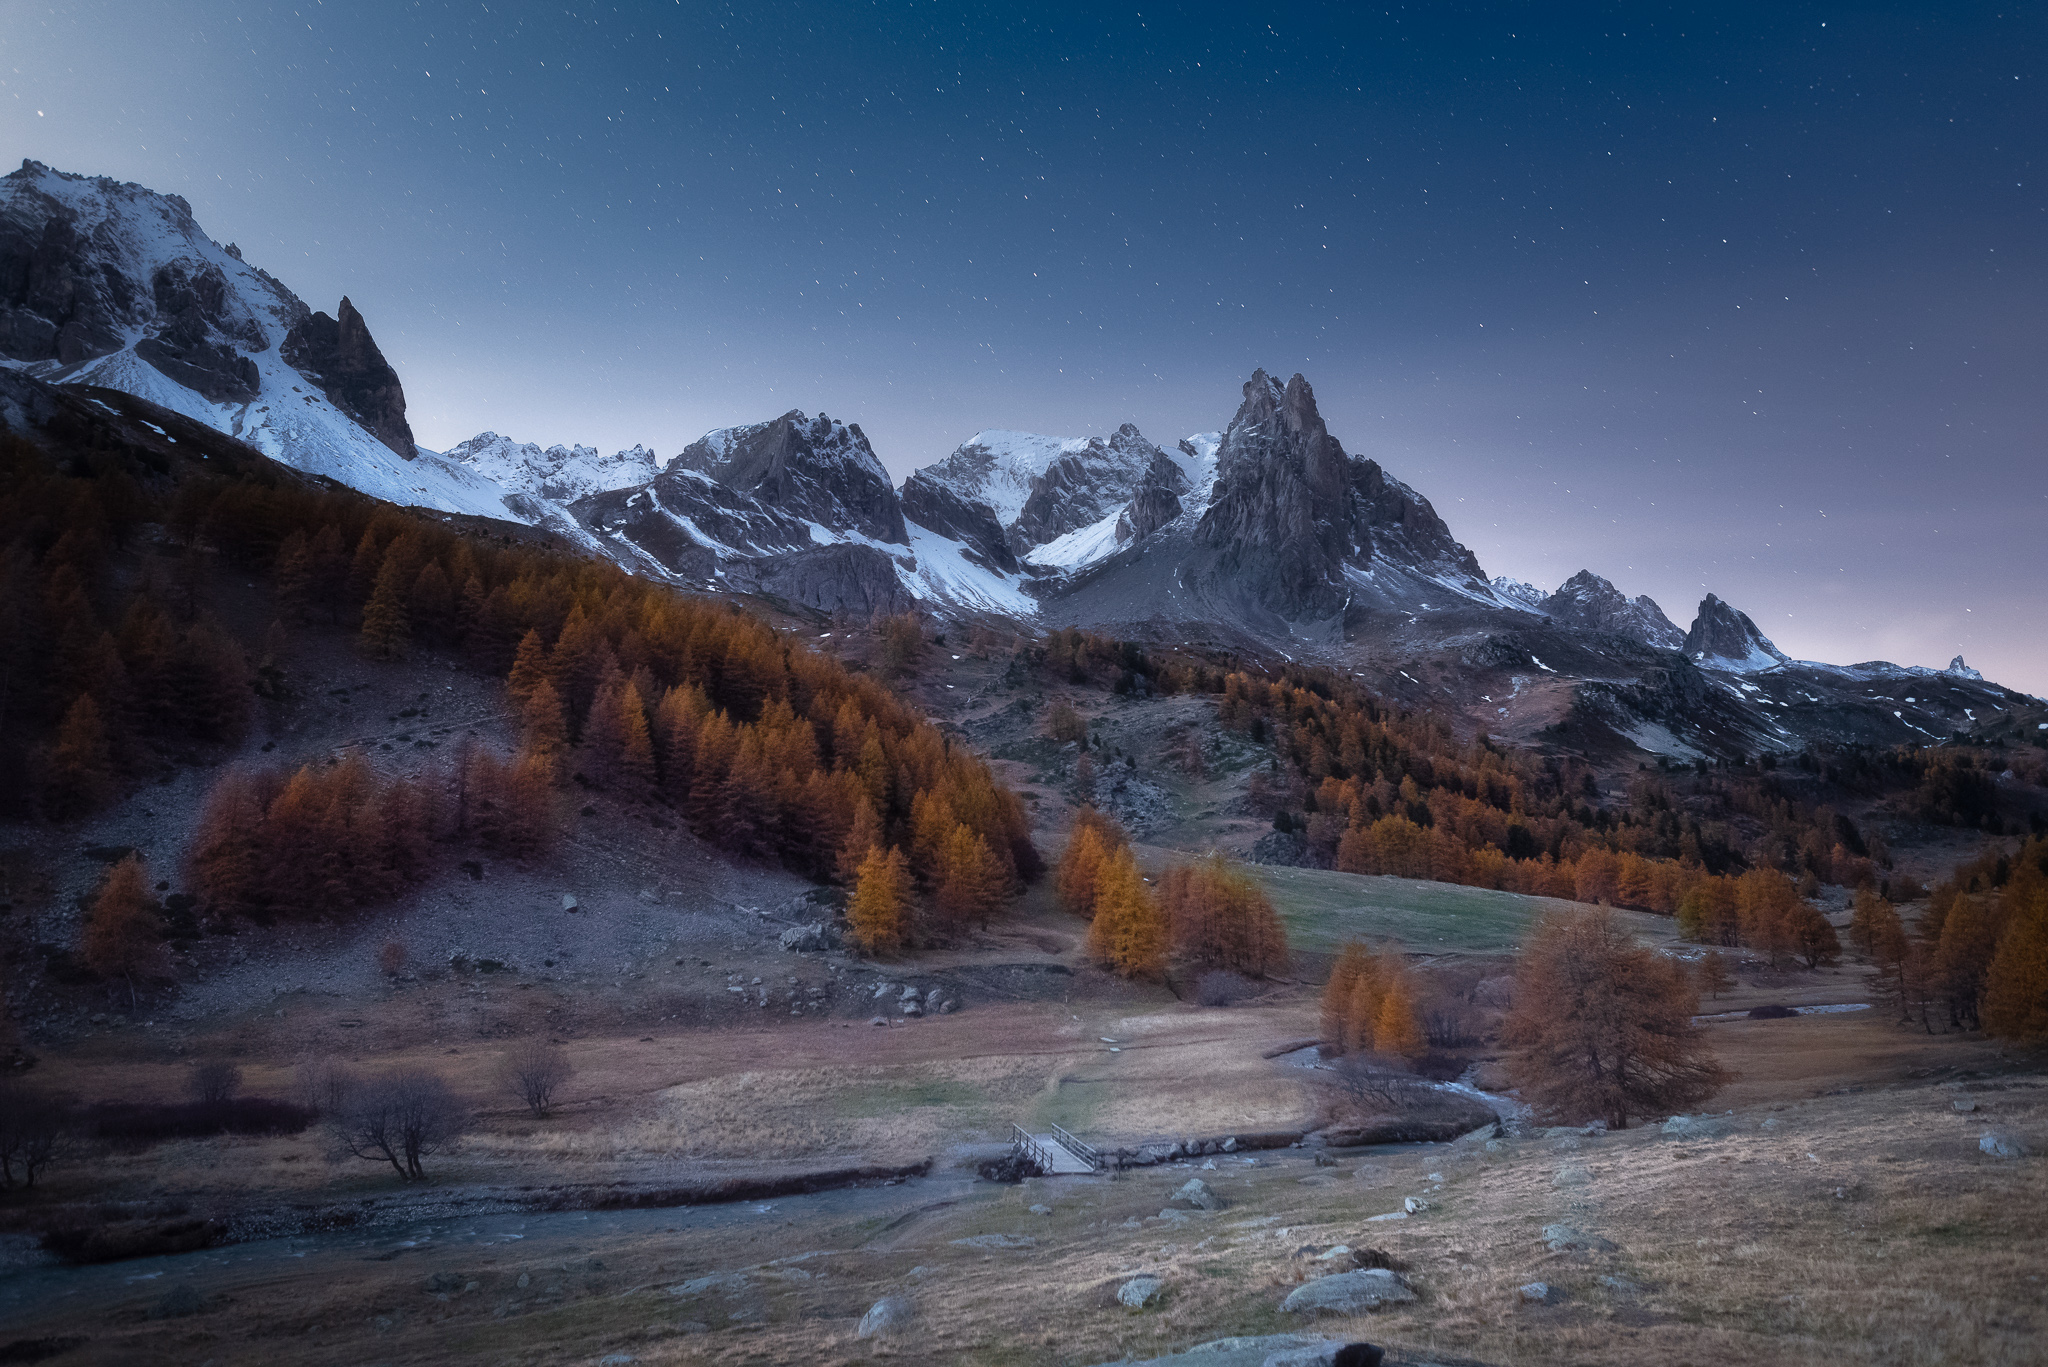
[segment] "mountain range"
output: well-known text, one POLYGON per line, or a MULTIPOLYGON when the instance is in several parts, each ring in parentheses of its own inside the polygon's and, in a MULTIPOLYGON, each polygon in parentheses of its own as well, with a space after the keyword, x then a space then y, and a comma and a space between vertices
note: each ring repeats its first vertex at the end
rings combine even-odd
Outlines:
POLYGON ((588 446, 536 446, 486 431, 442 453, 418 447, 406 419, 404 387, 349 298, 329 317, 201 230, 182 198, 28 162, 0 180, 0 363, 42 384, 118 390, 213 427, 284 464, 398 504, 525 525, 684 588, 754 595, 798 615, 865 618, 909 610, 1041 627, 1078 625, 1134 639, 1337 667, 1410 704, 1462 715, 1494 736, 1681 759, 1795 749, 1810 739, 1919 744, 1997 727, 2036 701, 1986 682, 1957 657, 1944 671, 1874 661, 1848 667, 1790 660, 1742 612, 1709 593, 1683 631, 1647 595, 1631 598, 1589 568, 1547 593, 1512 578, 1489 578, 1424 496, 1328 432, 1307 379, 1253 374, 1227 427, 1158 444, 1128 423, 1104 437, 982 431, 896 487, 857 422, 799 411, 703 434, 664 461, 644 445, 605 456, 588 446))

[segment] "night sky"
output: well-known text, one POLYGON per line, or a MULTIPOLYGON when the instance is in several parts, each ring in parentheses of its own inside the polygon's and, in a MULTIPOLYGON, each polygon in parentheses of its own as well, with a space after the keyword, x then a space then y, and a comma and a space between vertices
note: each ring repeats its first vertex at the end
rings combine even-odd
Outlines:
POLYGON ((1159 442, 1226 424, 1252 367, 1309 376, 1334 433, 1428 495, 1486 568, 1550 587, 1584 566, 1656 598, 1682 628, 1708 589, 1734 602, 1795 657, 1941 665, 1959 651, 1999 682, 2048 693, 2048 256, 2044 256, 2044 10, 2040 5, 1452 7, 857 4, 169 3, 0 3, 0 152, 186 195, 203 225, 323 309, 349 293, 402 375, 419 439, 437 450, 487 428, 527 440, 676 450, 707 428, 803 409, 858 420, 899 478, 985 426, 1085 435, 1131 419, 1159 442))

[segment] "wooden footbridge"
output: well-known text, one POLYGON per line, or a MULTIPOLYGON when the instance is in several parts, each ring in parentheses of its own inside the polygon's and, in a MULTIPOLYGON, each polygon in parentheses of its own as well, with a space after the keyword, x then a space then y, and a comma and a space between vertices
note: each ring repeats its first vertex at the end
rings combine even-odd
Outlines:
POLYGON ((1106 1165, 1101 1151, 1075 1137, 1058 1125, 1051 1125, 1049 1133, 1035 1134, 1013 1124, 1013 1151, 1041 1175, 1075 1175, 1096 1172, 1106 1165))

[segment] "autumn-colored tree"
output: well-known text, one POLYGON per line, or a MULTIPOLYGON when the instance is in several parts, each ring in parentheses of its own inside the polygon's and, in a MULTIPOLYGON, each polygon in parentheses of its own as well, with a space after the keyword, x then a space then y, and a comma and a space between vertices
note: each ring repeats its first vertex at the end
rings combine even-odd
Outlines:
POLYGON ((1981 1009, 1983 1027, 1988 1033, 2029 1044, 2048 1039, 2048 874, 2041 866, 2048 857, 2048 844, 2035 839, 2014 859, 2012 876, 2004 892, 2004 928, 1984 979, 1981 1009))
POLYGON ((1741 934, 1736 894, 1733 880, 1719 877, 1707 877, 1696 882, 1684 893, 1678 904, 1676 917, 1680 933, 1688 939, 1702 943, 1731 947, 1740 942, 1741 934))
POLYGON ((1852 918, 1849 927, 1851 943, 1857 951, 1867 957, 1872 955, 1876 928, 1885 913, 1895 913, 1891 905, 1873 885, 1866 885, 1857 889, 1853 898, 1852 918))
POLYGON ((561 699, 551 682, 544 677, 534 679, 523 706, 522 721, 523 746, 526 752, 547 768, 551 781, 558 776, 561 758, 567 747, 567 728, 561 699))
POLYGON ((884 835, 883 826, 873 804, 862 791, 855 801, 853 818, 847 834, 837 850, 836 869, 840 883, 850 886, 857 881, 860 870, 872 852, 883 844, 884 835))
POLYGON ((1352 994, 1361 977, 1375 970, 1373 952, 1359 940, 1351 940, 1344 945, 1334 963, 1321 1000, 1321 1028, 1324 1044, 1341 1053, 1349 1046, 1346 1038, 1350 1016, 1352 994))
POLYGON ((1405 970, 1387 974, 1373 1023, 1372 1052, 1411 1059, 1424 1053, 1425 1043, 1412 984, 1405 970))
POLYGON ((1158 898, 1170 925, 1174 953, 1194 965, 1261 977, 1287 964, 1286 934, 1271 900, 1247 872, 1218 852, 1195 863, 1169 869, 1161 878, 1158 898))
POLYGON ((1719 951, 1710 950, 1701 956, 1696 968, 1699 990, 1716 999, 1734 985, 1734 979, 1729 970, 1725 956, 1719 951))
POLYGON ((922 625, 914 613, 905 613, 888 618, 882 629, 883 672, 892 677, 910 674, 916 671, 924 646, 922 625))
POLYGON ((985 926, 1007 891, 1003 867, 991 852, 985 839, 966 825, 957 821, 946 839, 939 858, 934 886, 934 905, 944 923, 957 928, 971 922, 985 926))
POLYGON ((1156 976, 1164 967, 1169 935, 1165 919, 1139 873, 1132 853, 1127 845, 1102 861, 1097 877, 1095 913, 1087 941, 1089 955, 1123 977, 1156 976))
POLYGON ((112 792, 114 777, 107 733, 98 705, 90 694, 80 694, 67 710, 49 754, 45 782, 44 805, 52 819, 65 820, 83 815, 103 803, 112 792))
MULTIPOLYGON (((529 629, 520 640, 506 684, 508 694, 515 706, 523 708, 532 695, 538 683, 548 679, 548 650, 537 630, 529 629)), ((557 689, 557 707, 565 706, 557 689)))
POLYGON ((162 972, 166 962, 161 937, 161 925, 143 861, 132 853, 113 868, 99 891, 85 924, 80 956, 86 967, 105 977, 121 977, 127 984, 132 1008, 137 999, 136 978, 162 972))
POLYGON ((1062 905, 1069 913, 1084 917, 1093 917, 1099 873, 1103 862, 1128 844, 1128 838, 1117 823, 1087 805, 1075 812, 1068 840, 1056 873, 1056 890, 1062 905))
POLYGON ((1517 1049, 1511 1070, 1525 1097, 1547 1111, 1572 1119, 1594 1115, 1619 1130, 1634 1120, 1680 1110, 1708 1099, 1731 1078, 1713 1057, 1701 1028, 1693 1023, 1698 999, 1685 975, 1667 958, 1637 944, 1610 910, 1600 909, 1546 916, 1523 947, 1517 966, 1515 992, 1503 1039, 1517 1049))
POLYGON ((643 694, 633 680, 628 680, 618 694, 615 704, 619 714, 618 728, 620 744, 614 767, 614 780, 624 792, 636 796, 650 795, 655 785, 656 769, 651 733, 643 694))
POLYGON ((892 952, 902 946, 909 927, 911 884, 908 862, 899 849, 873 847, 859 867, 847 910, 850 940, 858 951, 869 955, 892 952))
POLYGON ((1935 947, 1937 963, 1953 1026, 1973 1028, 1980 1024, 1980 1007, 1990 967, 1995 957, 2002 927, 1999 901, 1986 896, 1963 895, 1951 907, 1935 947))
POLYGON ((365 606, 359 644, 364 653, 376 659, 399 659, 407 653, 411 637, 407 598, 411 577, 401 556, 388 553, 376 576, 371 594, 365 606))
POLYGON ((1787 909, 1782 920, 1783 931, 1791 953, 1810 970, 1818 970, 1822 965, 1836 960, 1841 952, 1837 932, 1821 911, 1811 902, 1801 899, 1787 909))

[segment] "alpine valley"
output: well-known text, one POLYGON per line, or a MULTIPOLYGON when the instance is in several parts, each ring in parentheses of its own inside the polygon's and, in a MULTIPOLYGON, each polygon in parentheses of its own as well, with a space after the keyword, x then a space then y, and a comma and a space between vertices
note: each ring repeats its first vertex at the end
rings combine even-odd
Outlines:
POLYGON ((1683 630, 1648 596, 1631 597, 1589 566, 1552 592, 1486 573, 1425 496, 1327 430, 1308 379, 1253 373, 1222 428, 1156 440, 1128 423, 1104 436, 980 431, 896 487, 857 421, 797 410, 698 435, 665 458, 643 445, 607 456, 588 446, 540 446, 487 431, 442 453, 413 441, 401 381, 349 298, 329 316, 204 232, 182 198, 28 162, 0 181, 0 419, 30 429, 57 389, 100 406, 183 415, 301 472, 462 523, 503 523, 684 589, 745 596, 819 623, 906 613, 1034 632, 1069 626, 1189 650, 1333 666, 1403 706, 1442 713, 1464 730, 1601 757, 1688 761, 1797 750, 1812 740, 1884 745, 2008 737, 2036 727, 2041 702, 1984 679, 1958 657, 1939 669, 1877 661, 1840 665, 1788 659, 1740 609, 1709 593, 1683 630))

